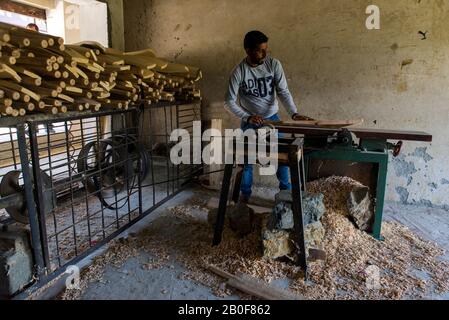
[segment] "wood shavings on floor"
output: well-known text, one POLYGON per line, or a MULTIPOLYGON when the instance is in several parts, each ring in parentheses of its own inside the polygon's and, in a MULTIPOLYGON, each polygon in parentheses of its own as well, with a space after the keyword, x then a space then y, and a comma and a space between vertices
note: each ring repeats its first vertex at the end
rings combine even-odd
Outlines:
MULTIPOLYGON (((167 213, 154 221, 142 232, 125 240, 113 242, 105 255, 99 258, 82 276, 82 290, 65 292, 63 299, 78 299, 91 281, 99 281, 107 264, 119 266, 127 259, 142 252, 150 254, 153 258, 141 268, 170 268, 170 258, 185 267, 186 271, 177 276, 181 279, 190 279, 211 288, 215 295, 222 297, 235 293, 224 285, 224 280, 207 271, 206 266, 212 264, 232 274, 240 272, 269 282, 278 279, 290 278, 290 289, 306 299, 399 299, 408 298, 419 299, 435 293, 449 292, 449 263, 441 261, 439 257, 444 254, 444 250, 432 243, 423 240, 404 226, 397 223, 385 222, 383 226, 383 235, 386 241, 377 241, 368 234, 358 230, 346 216, 346 198, 349 191, 357 182, 349 178, 332 177, 307 184, 309 192, 324 194, 327 211, 322 220, 326 233, 323 247, 327 254, 326 260, 309 264, 309 281, 304 283, 302 269, 291 264, 279 261, 267 261, 262 256, 261 240, 260 233, 262 216, 258 216, 256 230, 244 239, 237 238, 229 229, 225 228, 221 245, 217 247, 211 247, 213 231, 207 221, 207 212, 205 208, 204 193, 198 196, 199 200, 193 200, 181 206, 170 208, 167 213), (417 271, 427 273, 429 279, 422 279, 416 275, 417 271), (378 280, 369 276, 373 270, 380 272, 378 280)), ((242 299, 252 298, 243 294, 242 299)))

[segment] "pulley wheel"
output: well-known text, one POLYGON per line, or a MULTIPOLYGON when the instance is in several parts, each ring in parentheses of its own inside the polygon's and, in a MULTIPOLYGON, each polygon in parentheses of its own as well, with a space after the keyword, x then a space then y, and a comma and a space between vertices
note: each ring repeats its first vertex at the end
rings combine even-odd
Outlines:
MULTIPOLYGON (((0 183, 0 196, 5 197, 17 193, 23 193, 23 198, 26 199, 25 194, 24 186, 20 185, 19 181, 22 171, 18 170, 13 170, 4 175, 0 183)), ((43 206, 45 214, 51 212, 56 204, 54 194, 51 188, 51 179, 43 170, 39 170, 43 191, 43 206)), ((23 203, 12 206, 5 209, 14 220, 20 223, 29 224, 29 217, 26 200, 24 200, 23 203)), ((31 167, 30 170, 30 175, 34 188, 34 179, 31 167)))

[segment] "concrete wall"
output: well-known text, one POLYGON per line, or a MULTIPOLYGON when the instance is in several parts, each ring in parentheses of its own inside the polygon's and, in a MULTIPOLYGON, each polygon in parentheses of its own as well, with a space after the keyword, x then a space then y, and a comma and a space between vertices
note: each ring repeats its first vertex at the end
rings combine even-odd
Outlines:
POLYGON ((55 8, 47 10, 47 21, 48 33, 60 36, 64 38, 66 43, 70 44, 89 40, 98 42, 107 47, 108 45, 107 8, 106 4, 92 0, 55 0, 55 8))
POLYGON ((291 90, 303 114, 318 118, 342 119, 364 117, 366 127, 391 129, 424 130, 434 134, 433 144, 406 143, 402 156, 392 161, 390 169, 387 196, 389 200, 449 206, 449 156, 448 147, 449 125, 449 2, 442 0, 411 1, 363 0, 281 0, 277 1, 219 0, 128 0, 124 2, 126 50, 135 50, 151 47, 162 57, 199 66, 203 69, 204 77, 202 88, 206 118, 224 118, 224 127, 237 127, 238 121, 223 111, 222 102, 230 70, 244 57, 242 41, 245 32, 257 28, 269 35, 271 54, 283 62, 291 90), (367 30, 365 26, 367 5, 378 4, 381 12, 381 30, 367 30), (425 41, 418 31, 427 32, 425 41))

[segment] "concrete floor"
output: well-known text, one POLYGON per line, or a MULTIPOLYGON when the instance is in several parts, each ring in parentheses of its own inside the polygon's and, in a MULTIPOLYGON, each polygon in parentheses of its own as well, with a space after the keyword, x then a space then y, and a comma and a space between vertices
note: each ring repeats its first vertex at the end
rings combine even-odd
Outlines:
MULTIPOLYGON (((446 250, 446 254, 440 258, 443 260, 449 261, 449 212, 443 209, 409 205, 405 205, 394 203, 388 203, 385 205, 384 218, 385 221, 395 221, 407 226, 408 228, 429 241, 433 241, 446 250)), ((449 300, 449 291, 447 293, 439 295, 432 295, 427 297, 428 299, 445 300, 449 300)), ((418 275, 424 280, 429 279, 428 274, 420 272, 418 275)))
MULTIPOLYGON (((117 269, 111 266, 107 267, 103 281, 90 284, 81 299, 97 300, 122 299, 177 300, 181 299, 192 300, 218 300, 222 299, 212 294, 211 289, 188 280, 181 280, 177 277, 186 270, 177 263, 174 256, 168 264, 173 267, 153 270, 142 270, 141 264, 149 258, 148 253, 142 252, 138 257, 129 259, 121 268, 117 269)), ((394 203, 386 203, 384 217, 385 221, 397 221, 409 227, 418 234, 427 239, 435 242, 449 251, 449 239, 447 235, 449 228, 448 212, 440 209, 412 206, 406 206, 394 203)), ((197 193, 196 189, 190 189, 180 194, 121 235, 125 238, 128 234, 137 232, 165 212, 167 208, 182 204, 197 193)), ((432 299, 449 299, 449 292, 448 294, 428 297, 432 299)), ((281 280, 277 285, 283 287, 288 285, 281 280)), ((238 296, 231 296, 224 299, 238 300, 238 296)), ((449 261, 449 252, 443 258, 449 261)), ((218 194, 211 193, 211 197, 218 194)), ((84 263, 88 263, 88 258, 84 263)), ((424 279, 427 275, 422 275, 424 279)))
MULTIPOLYGON (((186 271, 181 265, 177 263, 174 255, 166 264, 173 267, 167 268, 148 270, 143 270, 141 266, 150 258, 150 255, 142 251, 138 257, 128 259, 124 265, 119 269, 109 266, 106 268, 104 277, 102 281, 97 283, 92 283, 85 292, 81 299, 94 300, 109 300, 113 299, 130 300, 140 300, 144 299, 155 300, 219 300, 219 298, 212 294, 211 289, 205 286, 199 285, 189 280, 184 280, 178 279, 179 275, 186 271)), ((191 189, 183 192, 156 210, 147 217, 123 233, 118 237, 125 237, 129 234, 135 233, 143 229, 150 223, 162 215, 168 208, 183 204, 187 200, 195 195, 195 190, 191 189)), ((237 296, 226 297, 226 300, 237 300, 237 296)))

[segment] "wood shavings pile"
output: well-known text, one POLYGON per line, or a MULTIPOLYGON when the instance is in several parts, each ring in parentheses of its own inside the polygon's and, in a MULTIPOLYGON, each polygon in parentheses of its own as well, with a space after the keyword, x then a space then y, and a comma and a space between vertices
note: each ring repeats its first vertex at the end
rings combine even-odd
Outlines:
MULTIPOLYGON (((126 245, 114 242, 106 258, 100 259, 100 264, 89 268, 87 277, 82 276, 82 282, 88 282, 92 276, 97 282, 106 263, 121 261, 135 254, 140 250, 153 256, 151 263, 168 268, 170 256, 187 269, 178 279, 190 279, 196 282, 210 287, 217 296, 223 297, 235 293, 224 285, 224 280, 207 271, 206 265, 214 265, 232 274, 240 272, 269 282, 276 279, 290 279, 290 289, 306 299, 382 299, 423 298, 435 293, 449 292, 449 263, 438 260, 445 252, 436 245, 422 239, 405 227, 396 223, 384 222, 383 227, 383 235, 386 241, 377 241, 369 235, 357 229, 345 215, 347 194, 357 182, 349 178, 339 177, 332 177, 310 183, 307 188, 309 192, 324 194, 327 212, 321 220, 327 232, 323 247, 327 254, 327 260, 309 263, 309 282, 304 282, 301 268, 285 262, 265 260, 262 255, 261 240, 260 234, 262 215, 257 216, 257 229, 244 239, 237 238, 229 229, 225 228, 221 245, 217 247, 211 247, 213 231, 207 221, 207 212, 201 202, 194 201, 187 205, 170 208, 166 214, 152 222, 150 226, 138 235, 127 240, 126 245), (380 275, 380 289, 369 289, 367 285, 367 269, 370 265, 378 268, 380 275), (428 273, 428 279, 424 280, 416 275, 417 270, 428 273)), ((79 298, 81 291, 74 295, 66 295, 62 298, 79 298)), ((241 295, 242 299, 249 299, 249 296, 241 295)))

